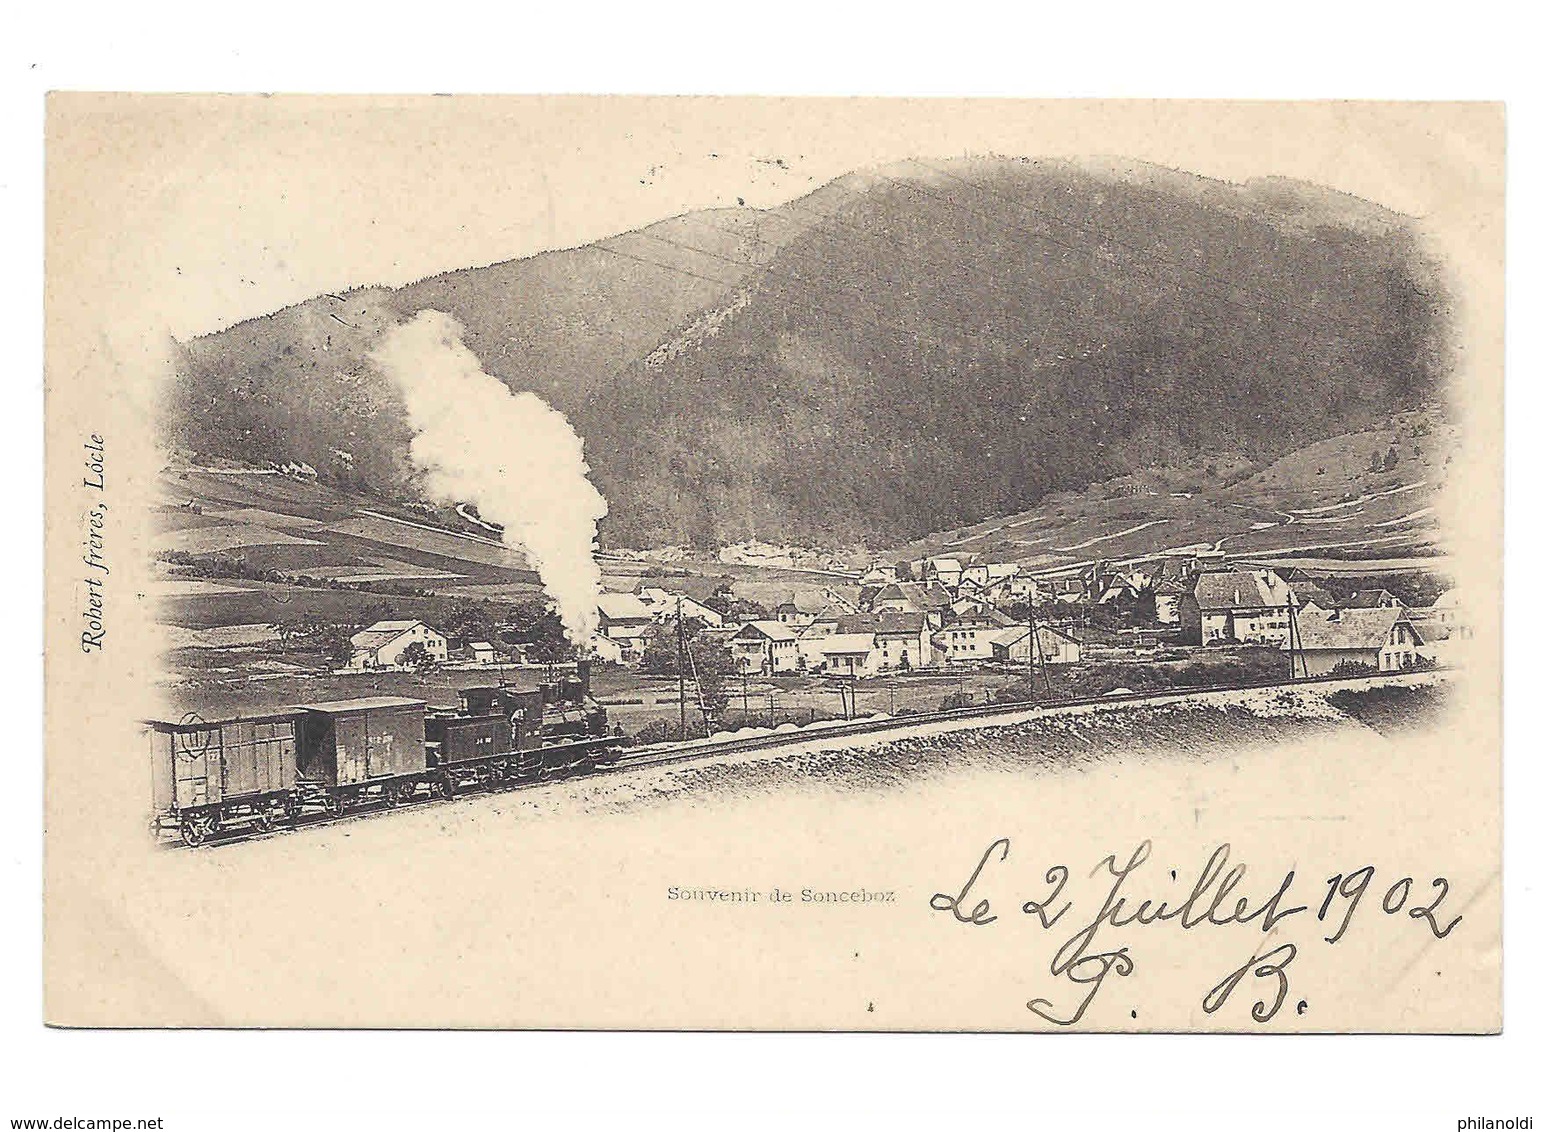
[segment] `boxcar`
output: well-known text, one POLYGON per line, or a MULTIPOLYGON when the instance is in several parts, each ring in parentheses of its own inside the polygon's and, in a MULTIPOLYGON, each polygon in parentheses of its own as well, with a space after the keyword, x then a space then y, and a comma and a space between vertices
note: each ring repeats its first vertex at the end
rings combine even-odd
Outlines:
POLYGON ((149 724, 153 759, 152 784, 158 828, 170 825, 190 844, 197 844, 223 829, 254 826, 265 829, 289 812, 291 790, 295 783, 298 715, 290 712, 220 721, 153 722, 149 724))
POLYGON ((301 787, 308 801, 320 801, 329 808, 370 795, 375 797, 402 787, 416 788, 415 776, 426 771, 424 701, 393 697, 373 697, 299 706, 297 761, 301 787))

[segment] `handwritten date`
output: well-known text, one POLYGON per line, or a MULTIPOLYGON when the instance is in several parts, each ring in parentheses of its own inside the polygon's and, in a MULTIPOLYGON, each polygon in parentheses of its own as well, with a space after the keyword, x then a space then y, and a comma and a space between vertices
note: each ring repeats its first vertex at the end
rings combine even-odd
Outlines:
MULTIPOLYGON (((1216 846, 1192 883, 1165 898, 1133 893, 1132 879, 1151 859, 1153 843, 1144 840, 1124 858, 1114 853, 1100 860, 1088 878, 1106 877, 1094 913, 1077 917, 1048 964, 1051 977, 1065 979, 1077 997, 1058 1005, 1045 996, 1027 1001, 1027 1009, 1052 1024, 1069 1027, 1081 1022, 1109 977, 1128 978, 1137 966, 1128 946, 1100 946, 1107 933, 1174 923, 1182 930, 1254 926, 1264 940, 1294 916, 1315 917, 1327 945, 1338 944, 1351 929, 1368 895, 1385 916, 1402 916, 1426 927, 1438 941, 1447 938, 1463 920, 1440 911, 1451 889, 1444 876, 1423 883, 1405 875, 1384 886, 1372 864, 1326 878, 1319 903, 1289 903, 1297 879, 1294 870, 1261 885, 1249 880, 1247 864, 1231 862, 1231 845, 1216 846)), ((1201 1005, 1206 1014, 1221 1012, 1242 984, 1256 979, 1261 996, 1249 1012, 1256 1023, 1267 1023, 1277 1015, 1290 996, 1289 968, 1300 952, 1296 943, 1286 942, 1266 951, 1262 944, 1204 996, 1201 1005)), ((976 860, 966 880, 954 891, 936 892, 929 907, 965 927, 980 928, 997 923, 1001 918, 984 892, 1011 854, 1010 838, 994 840, 976 860)), ((1066 893, 1072 874, 1067 864, 1055 864, 1044 873, 1045 892, 1022 901, 1019 908, 1031 929, 1052 932, 1077 906, 1066 893)), ((1306 1000, 1299 1000, 1295 1012, 1305 1012, 1306 1000)))

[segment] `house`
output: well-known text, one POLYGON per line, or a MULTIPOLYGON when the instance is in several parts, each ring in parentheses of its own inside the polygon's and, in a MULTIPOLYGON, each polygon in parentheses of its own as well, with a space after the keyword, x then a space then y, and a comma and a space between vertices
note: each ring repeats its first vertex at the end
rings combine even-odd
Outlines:
POLYGON ((1183 600, 1189 593, 1188 586, 1174 578, 1162 578, 1154 588, 1156 620, 1158 624, 1170 626, 1179 624, 1181 620, 1181 607, 1183 600))
POLYGON ((982 609, 977 612, 950 622, 932 633, 932 644, 938 655, 938 660, 945 664, 958 664, 993 659, 992 645, 1002 631, 1013 626, 1012 620, 995 609, 982 609))
POLYGON ((727 622, 722 611, 705 602, 686 594, 673 593, 657 587, 647 587, 639 591, 638 596, 646 605, 655 621, 671 620, 677 613, 689 620, 694 620, 712 628, 723 628, 727 622))
POLYGON ((629 658, 627 650, 619 643, 599 634, 595 634, 588 645, 596 658, 604 662, 618 665, 625 663, 629 658))
POLYGON ((1354 592, 1344 604, 1344 608, 1359 609, 1382 608, 1403 609, 1403 602, 1393 594, 1383 588, 1354 592))
POLYGON ((1340 663, 1350 662, 1364 664, 1378 671, 1398 671, 1413 667, 1425 642, 1402 608, 1383 607, 1351 608, 1325 612, 1314 606, 1296 612, 1296 647, 1292 652, 1301 658, 1307 676, 1327 675, 1340 663))
POLYGON ((949 589, 956 587, 961 579, 963 567, 958 558, 946 557, 936 557, 925 560, 922 576, 923 581, 935 583, 949 589))
POLYGON ((1445 624, 1458 624, 1464 621, 1462 594, 1458 588, 1452 588, 1447 590, 1439 596, 1429 608, 1426 614, 1429 618, 1445 624))
POLYGON ((880 671, 879 653, 873 633, 853 633, 849 634, 836 634, 821 638, 815 643, 818 659, 808 667, 828 674, 856 678, 875 675, 880 671))
POLYGON ((1290 608, 1295 603, 1289 585, 1270 569, 1230 570, 1200 573, 1193 593, 1180 602, 1180 621, 1190 638, 1204 645, 1229 643, 1284 644, 1290 636, 1290 608))
POLYGON ((1446 622, 1425 618, 1409 618, 1422 643, 1418 651, 1420 656, 1431 662, 1444 666, 1460 666, 1467 658, 1472 635, 1470 627, 1459 623, 1446 622))
POLYGON ((615 593, 604 593, 598 596, 598 633, 620 647, 620 663, 639 661, 646 650, 648 638, 654 624, 654 612, 647 602, 635 594, 615 593))
POLYGON ((1288 582, 1295 596, 1298 607, 1303 608, 1312 605, 1323 611, 1328 611, 1338 608, 1339 604, 1321 585, 1307 577, 1300 576, 1288 582))
POLYGON ((482 641, 472 641, 467 645, 473 662, 479 664, 493 664, 498 662, 500 658, 500 653, 490 642, 482 641))
POLYGON ((1039 579, 1037 601, 1046 604, 1062 603, 1071 604, 1083 604, 1089 601, 1088 582, 1079 575, 1063 575, 1056 577, 1039 579))
POLYGON ((1023 664, 1036 663, 1063 664, 1078 663, 1081 658, 1081 644, 1063 629, 1048 625, 1029 626, 1019 625, 998 632, 991 646, 993 657, 996 661, 1023 664))
POLYGON ((419 620, 382 620, 351 636, 352 656, 347 667, 354 669, 377 669, 400 667, 405 652, 414 644, 422 644, 430 659, 442 662, 448 660, 448 642, 446 637, 419 620))
POLYGON ((996 584, 1005 582, 1018 574, 1020 567, 1015 563, 978 563, 964 567, 960 574, 959 586, 967 584, 981 590, 986 590, 996 584))
POLYGON ((801 629, 813 623, 816 617, 827 609, 833 607, 841 609, 848 613, 857 613, 857 602, 844 594, 826 586, 822 589, 803 589, 792 592, 787 599, 776 605, 774 611, 776 619, 797 629, 801 629))
POLYGON ((939 586, 913 583, 898 583, 881 588, 870 600, 868 611, 875 614, 926 614, 933 627, 941 624, 943 612, 952 600, 951 595, 939 586))
POLYGON ((745 624, 728 640, 729 649, 734 658, 736 671, 752 675, 767 675, 795 672, 799 666, 798 638, 791 628, 776 620, 755 620, 745 624))
POLYGON ((862 587, 885 585, 899 580, 898 571, 894 565, 876 563, 859 579, 862 587))
POLYGON ((927 614, 919 613, 854 614, 840 619, 837 629, 840 634, 870 633, 874 636, 878 669, 886 671, 928 667, 933 663, 932 624, 927 614))

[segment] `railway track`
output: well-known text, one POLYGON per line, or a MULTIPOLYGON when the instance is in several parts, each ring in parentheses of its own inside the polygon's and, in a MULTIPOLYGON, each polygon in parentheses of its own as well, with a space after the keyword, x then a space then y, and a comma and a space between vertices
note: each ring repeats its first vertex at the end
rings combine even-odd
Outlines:
MULTIPOLYGON (((208 849, 266 839, 309 828, 371 820, 404 810, 526 790, 565 781, 574 781, 731 755, 798 746, 835 739, 875 737, 932 725, 994 720, 1006 725, 1070 709, 1138 704, 1156 706, 1245 691, 1271 691, 1330 686, 1356 687, 1373 684, 1406 686, 1409 679, 1447 676, 1449 669, 1430 669, 1415 672, 1349 676, 1319 676, 1274 683, 1235 683, 1161 692, 1130 692, 1091 697, 1048 698, 1034 702, 999 703, 880 718, 867 718, 714 742, 700 741, 653 746, 622 754, 618 759, 580 773, 554 776, 506 785, 501 788, 460 794, 449 800, 428 798, 396 806, 383 803, 352 809, 340 815, 308 814, 268 831, 235 831, 212 839, 200 848, 208 849)), ((166 841, 161 848, 185 848, 175 841, 166 841)))

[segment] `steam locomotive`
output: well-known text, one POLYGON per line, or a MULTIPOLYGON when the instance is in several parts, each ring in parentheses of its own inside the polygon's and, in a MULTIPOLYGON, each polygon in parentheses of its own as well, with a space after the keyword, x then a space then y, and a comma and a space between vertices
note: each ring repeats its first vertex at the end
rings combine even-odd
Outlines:
POLYGON ((461 793, 587 773, 617 760, 623 740, 607 734, 606 711, 589 696, 589 665, 580 662, 577 674, 524 689, 503 685, 465 688, 454 708, 431 708, 422 700, 382 696, 300 705, 260 715, 218 720, 147 721, 153 764, 154 831, 196 847, 218 835, 266 831, 315 815, 338 816, 351 809, 374 804, 400 806, 425 797, 451 798, 461 793))

